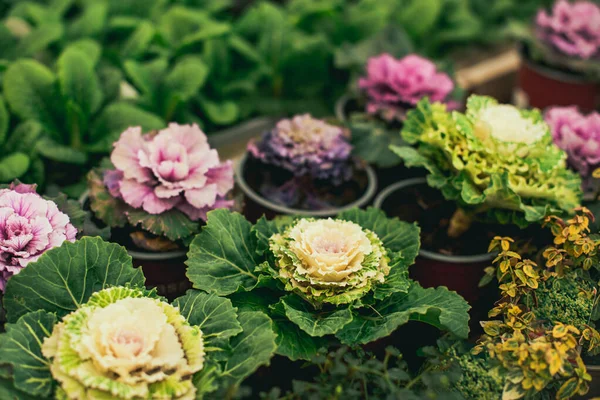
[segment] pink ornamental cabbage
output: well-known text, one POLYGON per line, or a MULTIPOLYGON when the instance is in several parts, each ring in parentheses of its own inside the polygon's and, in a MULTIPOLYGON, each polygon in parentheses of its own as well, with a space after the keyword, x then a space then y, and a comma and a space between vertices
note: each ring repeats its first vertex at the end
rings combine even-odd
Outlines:
POLYGON ((142 135, 141 127, 128 128, 114 145, 111 160, 116 169, 105 173, 104 182, 112 196, 122 199, 133 208, 141 208, 150 214, 160 214, 174 208, 181 210, 192 220, 206 220, 207 212, 217 208, 231 208, 234 201, 226 199, 226 195, 234 186, 232 161, 221 163, 217 151, 210 148, 206 136, 197 125, 179 125, 171 122, 168 127, 155 134, 142 135))
POLYGON ((600 113, 594 112, 586 116, 581 114, 575 106, 570 107, 555 107, 548 110, 545 114, 545 120, 550 126, 555 144, 562 149, 568 154, 568 162, 584 177, 588 177, 594 169, 600 165, 600 113))
POLYGON ((35 261, 47 250, 59 246, 66 240, 71 242, 75 240, 77 232, 76 228, 71 224, 68 216, 60 211, 54 202, 46 200, 36 193, 34 185, 17 184, 19 185, 11 185, 10 189, 0 189, 0 292, 4 291, 7 280, 12 276, 19 273, 28 263, 35 261))
POLYGON ((554 5, 550 14, 543 10, 539 11, 536 18, 536 31, 538 38, 559 52, 582 59, 590 59, 600 56, 600 7, 592 2, 588 1, 580 1, 571 3, 566 0, 558 0, 554 5))
POLYGON ((359 79, 359 88, 365 91, 368 98, 367 112, 371 114, 380 113, 386 119, 402 118, 405 111, 416 105, 421 98, 428 97, 433 102, 448 102, 451 108, 455 108, 458 104, 448 101, 448 97, 454 88, 454 84, 448 75, 438 71, 434 63, 429 60, 417 55, 409 55, 399 60, 388 54, 384 54, 369 59, 367 66, 367 76, 359 79))

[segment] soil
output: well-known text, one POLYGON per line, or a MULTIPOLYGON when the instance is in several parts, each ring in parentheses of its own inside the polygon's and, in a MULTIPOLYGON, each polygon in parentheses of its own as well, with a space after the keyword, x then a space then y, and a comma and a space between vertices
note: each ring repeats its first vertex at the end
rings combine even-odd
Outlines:
POLYGON ((244 167, 244 179, 253 190, 268 200, 281 205, 300 210, 310 210, 343 207, 357 200, 364 194, 368 184, 368 177, 365 169, 358 165, 353 166, 353 178, 339 185, 333 185, 329 180, 311 179, 307 177, 295 178, 292 173, 284 169, 269 165, 249 156, 244 167), (285 204, 268 193, 289 183, 293 179, 298 179, 298 187, 300 191, 292 204, 285 204))
POLYGON ((495 236, 507 236, 515 239, 519 247, 523 246, 540 248, 545 243, 551 243, 551 232, 535 224, 525 229, 521 229, 514 225, 494 224, 474 221, 470 228, 458 238, 449 237, 447 231, 450 220, 457 208, 455 203, 444 199, 442 194, 436 189, 430 187, 426 184, 420 184, 397 191, 391 194, 381 206, 388 216, 397 217, 404 221, 411 222, 417 222, 421 228, 421 248, 441 254, 466 256, 486 253, 490 242, 495 236))

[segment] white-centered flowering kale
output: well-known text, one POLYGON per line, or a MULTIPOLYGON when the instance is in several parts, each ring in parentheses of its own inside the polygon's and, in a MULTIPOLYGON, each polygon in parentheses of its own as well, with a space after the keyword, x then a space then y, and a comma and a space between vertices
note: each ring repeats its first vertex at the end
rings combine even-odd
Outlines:
POLYGON ((320 348, 339 343, 354 345, 367 343, 391 334, 396 328, 412 319, 424 321, 463 337, 468 334, 468 305, 459 295, 444 288, 423 288, 408 277, 408 267, 412 265, 419 250, 419 229, 416 225, 389 218, 379 209, 362 210, 354 209, 340 214, 334 219, 298 219, 283 217, 270 221, 262 218, 254 226, 239 214, 224 210, 216 210, 208 214, 207 224, 192 242, 188 256, 188 276, 197 289, 229 297, 239 309, 261 310, 270 315, 277 336, 278 353, 293 359, 310 359, 320 348))
POLYGON ((383 244, 376 234, 351 221, 327 219, 321 220, 303 219, 288 227, 282 234, 275 234, 269 239, 270 249, 276 257, 275 264, 277 268, 274 275, 285 283, 285 289, 296 292, 311 302, 341 304, 349 303, 365 295, 377 284, 385 282, 385 277, 390 273, 389 258, 383 244))
POLYGON ((272 324, 268 316, 259 311, 238 311, 229 300, 207 293, 191 290, 170 304, 154 292, 145 290, 142 271, 133 267, 124 247, 104 242, 98 238, 84 238, 73 243, 66 242, 60 247, 49 250, 8 282, 4 298, 8 322, 5 333, 0 336, 0 398, 77 400, 100 399, 131 400, 154 399, 201 400, 207 392, 220 397, 227 391, 233 393, 241 381, 259 366, 268 363, 276 347, 272 324))
MULTIPOLYGON (((448 112, 445 105, 438 103, 431 104, 427 99, 422 100, 416 108, 410 112, 402 133, 403 139, 417 148, 396 146, 392 148, 404 161, 406 165, 425 167, 429 172, 428 183, 442 192, 447 199, 456 201, 463 220, 469 220, 476 216, 486 216, 488 220, 503 223, 511 222, 523 226, 542 219, 549 214, 570 212, 579 205, 581 194, 581 179, 566 167, 566 153, 554 145, 550 130, 538 110, 522 110, 510 105, 499 104, 492 98, 481 96, 471 96, 468 100, 466 113, 448 112)), ((456 234, 461 234, 458 226, 456 234)))

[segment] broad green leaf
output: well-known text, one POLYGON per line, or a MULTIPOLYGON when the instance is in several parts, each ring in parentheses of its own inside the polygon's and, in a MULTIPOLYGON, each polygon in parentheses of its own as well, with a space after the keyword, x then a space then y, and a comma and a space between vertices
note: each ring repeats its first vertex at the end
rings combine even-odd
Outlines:
POLYGON ((107 18, 108 8, 106 3, 102 2, 89 3, 81 15, 68 26, 67 31, 69 38, 78 38, 94 36, 101 34, 107 23, 107 18))
POLYGON ((289 295, 282 298, 280 302, 288 319, 294 323, 311 336, 319 337, 336 333, 344 326, 351 322, 353 318, 351 308, 337 307, 327 311, 323 310, 315 310, 313 306, 296 295, 289 295))
POLYGON ((21 57, 35 56, 39 52, 46 49, 50 44, 58 40, 63 36, 64 30, 62 24, 55 22, 46 22, 48 23, 43 23, 38 27, 32 31, 20 41, 17 47, 16 53, 21 57))
POLYGON ((239 313, 239 319, 243 332, 231 339, 229 346, 227 359, 223 366, 222 373, 222 379, 230 385, 238 385, 245 378, 251 374, 260 366, 268 364, 277 347, 275 342, 276 336, 273 331, 272 322, 267 315, 259 311, 245 311, 239 313))
POLYGON ((348 324, 336 335, 344 344, 353 345, 368 343, 391 334, 396 329, 410 320, 421 321, 448 331, 459 337, 464 338, 468 336, 469 328, 468 324, 469 318, 468 311, 470 307, 466 301, 455 292, 451 292, 445 287, 431 288, 425 289, 414 283, 408 293, 395 293, 370 308, 364 308, 356 311, 353 321, 348 324))
POLYGON ((30 158, 25 154, 18 152, 10 154, 9 155, 0 159, 0 183, 8 183, 14 180, 23 176, 28 170, 30 166, 30 158))
POLYGON ((48 68, 34 60, 23 59, 12 63, 3 75, 3 85, 5 97, 12 111, 24 120, 32 119, 38 121, 51 132, 57 134, 60 120, 64 113, 60 106, 61 102, 56 89, 56 79, 54 75, 48 68))
POLYGON ((209 294, 195 290, 189 290, 184 296, 180 297, 174 301, 174 305, 180 308, 180 312, 188 321, 192 325, 198 325, 201 329, 204 337, 209 346, 213 342, 227 339, 240 333, 242 328, 237 318, 236 309, 232 304, 231 300, 219 297, 214 294, 209 294))
POLYGON ((36 151, 45 158, 60 162, 82 165, 86 163, 88 158, 86 153, 58 143, 47 137, 42 137, 36 144, 36 151))
POLYGON ((412 36, 419 38, 433 28, 442 11, 444 3, 438 0, 410 0, 406 7, 402 7, 402 11, 398 13, 398 19, 399 25, 403 26, 412 36))
POLYGON ((161 118, 134 105, 123 102, 117 102, 109 105, 105 108, 95 122, 92 132, 92 142, 102 143, 104 151, 110 151, 113 143, 126 128, 133 126, 141 126, 144 131, 165 128, 165 123, 161 118))
POLYGON ((231 295, 232 303, 242 311, 261 311, 269 315, 273 322, 273 329, 276 334, 277 354, 290 358, 292 360, 311 360, 318 352, 322 348, 327 347, 328 341, 326 338, 310 336, 287 318, 281 304, 275 304, 279 301, 280 293, 264 289, 261 289, 250 292, 242 292, 231 295))
POLYGON ((57 316, 44 310, 40 310, 23 315, 16 323, 6 325, 5 339, 1 341, 0 352, 0 362, 12 365, 14 384, 15 388, 34 396, 47 397, 51 395, 53 387, 53 380, 50 371, 50 362, 42 356, 41 347, 44 339, 50 336, 57 321, 57 316))
POLYGON ((210 100, 203 96, 198 95, 198 101, 200 106, 211 122, 218 125, 227 125, 236 121, 239 117, 239 110, 238 106, 235 102, 231 101, 215 102, 210 100))
POLYGON ((124 58, 139 58, 143 56, 147 50, 155 36, 156 32, 151 22, 143 21, 137 27, 122 47, 121 53, 124 58))
POLYGON ((48 250, 35 262, 31 263, 18 274, 12 277, 7 284, 4 299, 8 322, 13 322, 29 311, 42 310, 56 313, 60 318, 75 310, 87 301, 92 293, 110 286, 124 285, 143 286, 145 280, 141 270, 133 268, 132 261, 125 248, 116 244, 105 242, 99 238, 85 237, 73 243, 65 242, 59 247, 48 250))
POLYGON ((172 209, 161 214, 150 214, 142 210, 138 209, 129 208, 127 212, 127 218, 131 226, 140 226, 145 230, 150 232, 158 236, 164 236, 173 241, 188 238, 199 230, 199 223, 192 221, 182 212, 176 209, 172 209))
POLYGON ((187 275, 195 288, 222 295, 227 295, 242 290, 250 290, 256 286, 258 279, 254 272, 255 268, 261 261, 256 253, 257 239, 252 229, 252 224, 238 213, 223 209, 209 211, 207 223, 191 243, 186 263, 188 266, 187 275))
POLYGON ((176 63, 171 71, 166 75, 164 82, 164 87, 167 93, 175 93, 179 95, 182 101, 187 101, 195 95, 204 84, 208 74, 208 68, 204 62, 198 57, 193 56, 189 56, 182 59, 176 63))
POLYGON ((390 273, 385 277, 385 282, 375 286, 373 293, 373 297, 378 300, 381 300, 394 293, 399 292, 408 292, 411 285, 411 282, 408 271, 409 267, 412 263, 407 263, 401 252, 397 253, 393 252, 387 255, 390 257, 389 267, 390 265, 390 273))
POLYGON ((159 58, 149 62, 143 63, 132 60, 127 60, 124 65, 124 68, 128 77, 131 81, 142 93, 151 94, 157 90, 159 83, 162 79, 168 67, 168 61, 164 58, 159 58))
POLYGON ((338 218, 354 222, 366 229, 373 231, 380 238, 383 243, 385 248, 395 252, 400 252, 406 265, 412 265, 420 249, 420 229, 417 224, 413 224, 402 221, 397 218, 388 218, 383 211, 369 206, 368 210, 363 210, 355 208, 338 214, 338 218))
POLYGON ((71 42, 65 50, 65 52, 69 49, 74 49, 85 55, 91 64, 95 66, 98 62, 100 58, 102 51, 101 45, 97 41, 90 39, 86 38, 71 42))
POLYGON ((94 70, 94 65, 90 60, 87 54, 74 47, 68 47, 60 56, 57 62, 57 75, 62 94, 66 98, 76 103, 80 108, 86 118, 97 111, 102 101, 102 92, 98 78, 94 70))
POLYGON ((22 391, 16 389, 12 380, 5 378, 0 377, 0 398, 4 400, 40 400, 40 396, 33 396, 29 395, 22 391))
POLYGON ((110 65, 106 64, 102 64, 98 67, 97 72, 102 88, 103 96, 106 102, 111 103, 109 102, 116 101, 121 95, 121 84, 124 78, 122 73, 120 69, 110 65))
POLYGON ((9 114, 2 96, 0 96, 0 146, 6 141, 10 119, 10 115, 9 114))
POLYGON ((351 139, 353 146, 353 153, 370 164, 374 164, 382 168, 386 168, 398 165, 402 161, 389 149, 390 145, 401 145, 403 142, 397 130, 388 130, 384 124, 372 121, 365 118, 364 120, 353 116, 350 125, 352 134, 351 139))
POLYGON ((257 253, 262 256, 269 248, 269 240, 273 234, 282 233, 290 224, 292 224, 295 218, 291 216, 279 216, 273 219, 269 220, 263 215, 256 223, 253 228, 258 240, 257 247, 257 253))

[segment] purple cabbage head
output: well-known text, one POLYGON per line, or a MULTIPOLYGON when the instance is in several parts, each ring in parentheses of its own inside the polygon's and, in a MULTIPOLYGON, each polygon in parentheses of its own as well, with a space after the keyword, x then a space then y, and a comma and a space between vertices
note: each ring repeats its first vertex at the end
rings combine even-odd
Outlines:
POLYGON ((435 64, 428 59, 412 54, 400 59, 396 59, 388 54, 383 54, 369 59, 367 66, 367 76, 359 79, 359 88, 364 91, 368 99, 367 112, 371 114, 378 114, 387 120, 402 119, 406 111, 416 105, 421 98, 428 97, 433 102, 447 102, 450 108, 456 108, 457 104, 447 100, 454 88, 454 84, 450 77, 445 73, 438 71, 435 64))
POLYGON ((539 10, 536 19, 536 33, 539 39, 557 51, 566 55, 586 60, 600 56, 600 7, 592 2, 588 1, 580 1, 571 3, 566 0, 557 0, 549 14, 546 10, 539 10))
POLYGON ((309 176, 315 179, 321 179, 330 180, 335 184, 350 180, 352 173, 352 164, 350 158, 352 147, 348 141, 343 128, 328 124, 321 120, 313 118, 308 114, 294 116, 290 119, 284 119, 278 122, 275 128, 264 135, 260 141, 253 141, 249 143, 248 150, 254 157, 265 163, 279 167, 292 172, 296 177, 309 176))
POLYGON ((568 160, 572 167, 576 169, 584 178, 588 178, 595 168, 600 166, 600 113, 594 112, 586 116, 581 114, 575 106, 570 107, 555 107, 548 110, 545 114, 545 120, 550 126, 555 144, 562 149, 568 154, 568 160))

